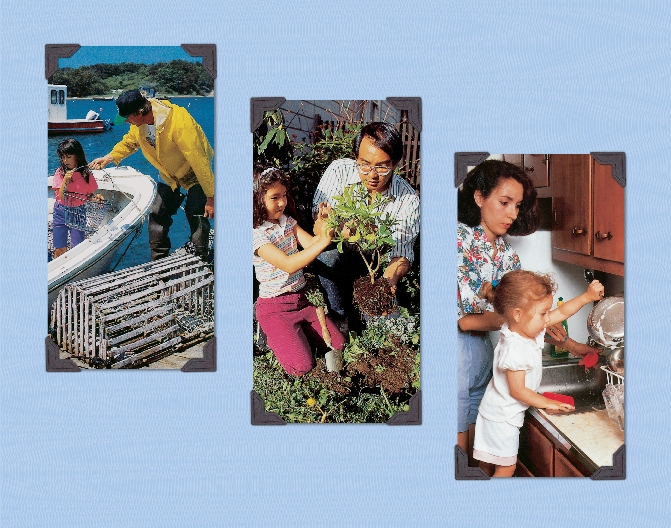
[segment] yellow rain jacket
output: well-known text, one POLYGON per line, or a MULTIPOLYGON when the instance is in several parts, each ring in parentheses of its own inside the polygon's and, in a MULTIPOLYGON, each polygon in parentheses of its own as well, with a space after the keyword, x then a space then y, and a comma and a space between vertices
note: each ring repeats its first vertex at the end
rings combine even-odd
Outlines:
POLYGON ((155 149, 147 140, 147 125, 138 126, 131 125, 129 131, 113 149, 110 154, 117 165, 125 158, 141 149, 144 156, 160 173, 161 178, 174 190, 179 186, 187 190, 196 183, 200 184, 206 197, 214 197, 214 176, 211 168, 214 152, 200 126, 184 108, 162 100, 150 99, 156 131, 155 149))

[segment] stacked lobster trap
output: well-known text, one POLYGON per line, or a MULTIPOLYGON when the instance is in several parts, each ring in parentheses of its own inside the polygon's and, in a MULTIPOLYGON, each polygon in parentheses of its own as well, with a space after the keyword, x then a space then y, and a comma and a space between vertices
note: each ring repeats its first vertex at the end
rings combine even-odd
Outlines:
POLYGON ((214 331, 214 275, 209 265, 201 259, 184 251, 178 251, 164 259, 68 284, 61 291, 50 309, 50 333, 61 349, 96 366, 118 368, 136 365, 152 358, 187 347, 212 335, 214 331))

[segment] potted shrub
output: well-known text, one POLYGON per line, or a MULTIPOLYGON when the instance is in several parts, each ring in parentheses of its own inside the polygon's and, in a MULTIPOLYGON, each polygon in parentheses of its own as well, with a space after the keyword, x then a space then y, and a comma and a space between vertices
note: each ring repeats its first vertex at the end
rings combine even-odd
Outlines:
POLYGON ((368 276, 363 276, 354 283, 353 297, 360 310, 370 316, 380 316, 390 314, 397 306, 390 282, 385 277, 375 278, 381 267, 384 253, 394 246, 392 231, 397 221, 381 210, 391 198, 378 193, 369 193, 363 183, 356 183, 345 188, 342 196, 335 197, 336 204, 332 209, 327 220, 328 225, 335 230, 333 240, 337 245, 338 251, 343 253, 345 244, 353 245, 358 251, 368 270, 368 276))

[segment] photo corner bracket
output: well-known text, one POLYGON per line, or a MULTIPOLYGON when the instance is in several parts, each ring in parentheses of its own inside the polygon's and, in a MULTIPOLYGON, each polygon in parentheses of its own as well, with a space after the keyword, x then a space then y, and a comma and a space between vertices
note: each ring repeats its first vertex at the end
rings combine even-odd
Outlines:
POLYGON ((203 358, 191 358, 181 369, 182 372, 216 372, 216 337, 213 336, 203 347, 203 358))
POLYGON ((492 477, 487 476, 481 468, 477 467, 470 467, 468 464, 468 455, 456 444, 454 448, 455 456, 455 480, 490 480, 492 477))
POLYGON ((422 106, 420 97, 387 97, 386 101, 395 108, 400 111, 408 111, 408 122, 420 133, 422 129, 422 106))
POLYGON ((277 109, 287 100, 283 97, 255 97, 250 99, 250 130, 253 134, 263 121, 263 118, 266 111, 272 111, 277 109))
POLYGON ((213 79, 216 79, 217 75, 216 50, 216 44, 182 44, 181 46, 191 57, 202 57, 202 64, 204 69, 210 74, 213 79))
POLYGON ((468 166, 475 166, 481 163, 489 156, 489 152, 455 152, 455 163, 454 167, 455 175, 455 187, 459 187, 464 180, 466 179, 468 166))
POLYGON ((624 152, 591 152, 590 155, 599 163, 605 165, 612 165, 612 177, 624 188, 626 185, 626 156, 624 152))
POLYGON ((385 423, 390 426, 403 425, 422 425, 422 408, 421 391, 417 391, 410 399, 408 403, 409 407, 409 411, 398 411, 385 423))
POLYGON ((590 477, 593 480, 626 480, 626 457, 625 455, 626 451, 624 443, 613 455, 613 466, 603 466, 597 469, 590 477))
POLYGON ((49 372, 79 372, 81 369, 69 358, 60 359, 60 350, 57 344, 48 335, 45 339, 45 349, 46 371, 49 372))
POLYGON ((78 44, 45 44, 45 77, 47 80, 59 69, 59 58, 67 58, 72 56, 75 52, 79 50, 81 46, 78 44))
POLYGON ((277 413, 265 411, 265 403, 261 396, 252 389, 250 396, 251 396, 251 425, 286 425, 286 423, 277 413))

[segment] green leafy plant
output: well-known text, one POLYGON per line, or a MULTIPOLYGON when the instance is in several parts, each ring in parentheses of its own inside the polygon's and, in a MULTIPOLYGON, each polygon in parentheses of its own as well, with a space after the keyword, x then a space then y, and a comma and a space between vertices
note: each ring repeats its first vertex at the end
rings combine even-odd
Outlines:
POLYGON ((383 213, 381 209, 388 203, 389 198, 379 193, 369 193, 363 183, 358 183, 346 187, 342 195, 335 198, 336 204, 331 211, 327 220, 327 224, 334 229, 333 241, 337 243, 338 251, 342 253, 344 249, 344 243, 353 244, 359 252, 367 268, 371 284, 374 283, 376 274, 382 263, 382 253, 394 244, 392 236, 392 229, 398 222, 387 213, 383 213))
POLYGON ((263 121, 254 133, 253 146, 253 156, 254 162, 266 165, 271 165, 278 168, 285 168, 289 163, 293 154, 293 147, 285 128, 284 120, 284 116, 281 110, 265 111, 263 121))

